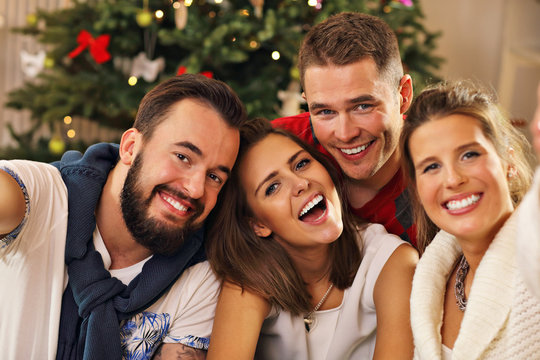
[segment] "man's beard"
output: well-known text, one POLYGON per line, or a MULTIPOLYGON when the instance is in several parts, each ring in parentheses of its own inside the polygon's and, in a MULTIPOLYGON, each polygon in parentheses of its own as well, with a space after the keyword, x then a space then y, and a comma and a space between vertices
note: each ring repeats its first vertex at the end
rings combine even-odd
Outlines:
POLYGON ((145 200, 141 186, 140 181, 143 162, 141 153, 135 157, 135 158, 127 174, 120 196, 122 215, 127 228, 137 243, 141 244, 155 254, 171 255, 177 251, 183 244, 185 240, 201 224, 194 224, 194 221, 200 216, 204 209, 204 207, 198 199, 191 199, 184 194, 172 189, 166 185, 157 185, 152 191, 149 197, 145 200), (193 213, 187 220, 183 227, 165 224, 165 223, 149 216, 148 211, 151 202, 159 190, 163 190, 175 196, 186 200, 190 202, 194 208, 193 213))

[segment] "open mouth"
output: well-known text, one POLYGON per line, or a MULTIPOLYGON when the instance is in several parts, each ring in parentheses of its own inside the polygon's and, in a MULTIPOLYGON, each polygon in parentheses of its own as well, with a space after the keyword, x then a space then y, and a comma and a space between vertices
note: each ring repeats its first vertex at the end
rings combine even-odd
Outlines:
POLYGON ((301 211, 298 217, 301 221, 306 222, 312 222, 316 221, 320 219, 325 215, 327 208, 326 200, 323 196, 319 194, 313 199, 305 205, 301 211))
POLYGON ((450 210, 460 210, 470 206, 476 203, 480 200, 481 196, 481 195, 477 194, 473 194, 469 196, 460 200, 455 200, 449 201, 442 205, 447 209, 450 210))
POLYGON ((172 197, 162 192, 161 191, 160 195, 163 200, 169 204, 175 209, 181 212, 186 212, 190 211, 190 208, 183 205, 178 201, 172 197))
POLYGON ((348 155, 355 155, 364 151, 376 141, 374 140, 371 141, 363 145, 353 148, 348 149, 340 148, 339 150, 345 154, 348 155))

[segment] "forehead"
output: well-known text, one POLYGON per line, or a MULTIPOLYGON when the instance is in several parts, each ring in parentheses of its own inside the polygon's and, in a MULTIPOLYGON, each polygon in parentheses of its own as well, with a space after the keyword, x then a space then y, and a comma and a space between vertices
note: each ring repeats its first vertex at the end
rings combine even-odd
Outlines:
POLYGON ((249 149, 244 156, 239 167, 242 183, 252 186, 257 184, 269 174, 274 171, 278 171, 282 167, 289 167, 288 160, 296 153, 303 149, 292 140, 284 136, 276 134, 271 134, 262 140, 249 149))
POLYGON ((409 146, 412 156, 432 155, 439 154, 443 151, 453 150, 464 144, 475 142, 489 149, 494 149, 492 142, 486 137, 479 121, 475 118, 467 115, 458 114, 454 114, 429 121, 416 129, 412 134, 409 141, 409 146))
POLYGON ((372 58, 366 57, 356 62, 345 65, 337 65, 333 64, 323 65, 313 65, 307 68, 304 75, 304 90, 307 98, 314 97, 321 93, 330 94, 353 92, 350 96, 355 96, 357 92, 376 91, 374 90, 390 89, 390 84, 380 76, 375 63, 372 58))
POLYGON ((200 148, 205 156, 212 155, 226 161, 231 167, 229 156, 233 155, 233 164, 236 157, 239 141, 239 130, 228 125, 218 112, 210 105, 202 101, 195 99, 183 99, 170 107, 162 122, 158 124, 152 134, 150 142, 154 146, 162 147, 165 146, 169 147, 182 142, 189 142, 200 148))

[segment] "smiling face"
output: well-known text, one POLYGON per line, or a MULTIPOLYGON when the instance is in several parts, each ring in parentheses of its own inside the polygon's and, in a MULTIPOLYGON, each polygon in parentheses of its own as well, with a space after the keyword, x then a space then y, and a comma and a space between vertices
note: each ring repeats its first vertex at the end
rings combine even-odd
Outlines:
POLYGON ((459 239, 480 239, 490 242, 513 210, 513 207, 507 183, 507 165, 502 162, 491 141, 486 138, 478 121, 470 116, 455 114, 430 121, 417 128, 410 137, 409 148, 415 172, 417 192, 421 203, 430 219, 440 228, 454 235, 459 239))
POLYGON ((237 155, 239 144, 239 131, 228 126, 211 106, 193 99, 185 99, 172 106, 165 118, 155 129, 151 137, 145 142, 139 132, 135 136, 140 140, 135 144, 134 160, 130 168, 122 191, 121 200, 123 216, 128 228, 136 240, 154 252, 170 253, 181 245, 179 238, 183 230, 189 230, 200 225, 215 205, 218 194, 228 177, 237 155), (212 137, 208 133, 208 129, 212 129, 212 137))
POLYGON ((270 134, 247 151, 239 166, 239 173, 242 185, 246 195, 247 202, 260 226, 256 226, 259 236, 267 236, 272 233, 275 240, 280 242, 287 249, 298 249, 329 244, 339 237, 343 229, 341 214, 341 203, 335 186, 326 169, 295 142, 282 135, 270 134))
POLYGON ((370 178, 379 172, 383 172, 387 169, 393 174, 397 168, 398 158, 396 150, 402 123, 402 114, 406 109, 400 100, 401 92, 412 95, 412 86, 408 77, 403 77, 401 87, 393 86, 383 77, 379 76, 375 62, 370 58, 365 58, 354 63, 342 66, 330 65, 308 67, 305 73, 304 87, 315 135, 321 144, 336 160, 344 172, 349 178, 362 181, 370 178))

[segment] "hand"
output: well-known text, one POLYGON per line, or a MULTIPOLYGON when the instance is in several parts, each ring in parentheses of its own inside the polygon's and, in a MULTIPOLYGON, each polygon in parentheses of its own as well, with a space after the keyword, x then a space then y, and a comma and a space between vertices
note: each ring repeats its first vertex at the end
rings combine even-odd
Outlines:
POLYGON ((531 127, 530 129, 532 134, 533 140, 533 145, 537 156, 537 160, 540 161, 540 83, 537 90, 537 106, 533 120, 531 123, 531 127))

